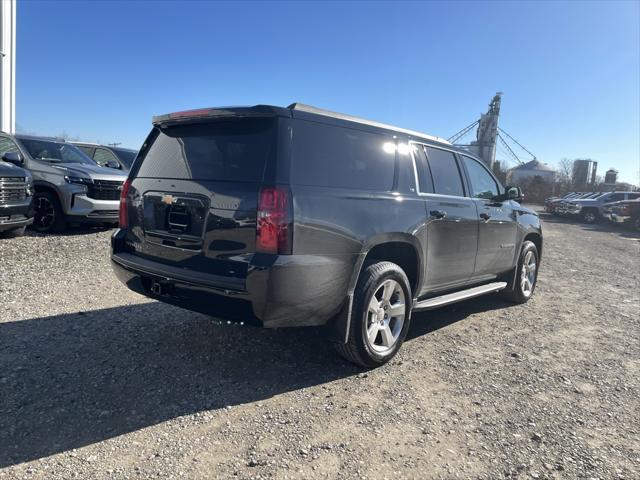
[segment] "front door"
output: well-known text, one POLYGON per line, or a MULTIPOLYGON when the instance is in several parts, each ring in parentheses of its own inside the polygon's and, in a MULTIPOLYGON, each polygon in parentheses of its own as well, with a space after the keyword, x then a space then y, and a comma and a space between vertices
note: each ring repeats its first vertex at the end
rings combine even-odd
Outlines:
POLYGON ((478 249, 475 270, 473 276, 474 280, 480 281, 494 277, 513 268, 516 255, 517 220, 510 201, 497 200, 501 192, 501 187, 486 167, 471 157, 461 156, 468 175, 470 195, 475 200, 478 217, 478 249))

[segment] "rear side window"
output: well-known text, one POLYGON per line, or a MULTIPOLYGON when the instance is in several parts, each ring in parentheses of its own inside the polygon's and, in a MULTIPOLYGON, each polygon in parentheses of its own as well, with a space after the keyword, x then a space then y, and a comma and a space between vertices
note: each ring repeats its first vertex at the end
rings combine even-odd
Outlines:
POLYGON ((433 186, 426 155, 423 146, 418 144, 411 144, 412 152, 416 162, 416 168, 418 176, 419 188, 421 193, 433 193, 433 186))
POLYGON ((254 182, 262 181, 267 162, 275 150, 274 119, 243 119, 243 120, 172 126, 158 129, 155 139, 144 156, 137 177, 189 179, 254 182))
POLYGON ((439 194, 457 196, 464 196, 464 192, 461 178, 454 154, 448 151, 426 146, 426 150, 433 181, 435 193, 439 194))
POLYGON ((347 128, 343 128, 300 120, 294 123, 292 163, 291 175, 292 183, 300 185, 323 186, 367 190, 390 191, 393 186, 395 167, 395 144, 392 138, 380 135, 347 128))

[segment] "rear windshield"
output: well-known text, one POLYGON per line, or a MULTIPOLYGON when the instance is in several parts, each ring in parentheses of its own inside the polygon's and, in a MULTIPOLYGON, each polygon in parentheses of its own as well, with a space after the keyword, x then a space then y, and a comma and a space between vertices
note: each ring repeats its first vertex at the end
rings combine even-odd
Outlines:
POLYGON ((157 136, 147 151, 137 174, 138 177, 187 179, 254 182, 260 182, 263 178, 268 158, 275 152, 274 119, 243 119, 239 120, 201 124, 171 126, 157 129, 157 136))

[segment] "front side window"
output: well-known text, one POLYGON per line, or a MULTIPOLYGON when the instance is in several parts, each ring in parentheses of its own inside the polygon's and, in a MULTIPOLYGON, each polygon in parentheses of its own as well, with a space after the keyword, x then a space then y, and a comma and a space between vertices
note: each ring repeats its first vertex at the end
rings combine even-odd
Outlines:
POLYGON ((137 154, 137 152, 135 151, 123 149, 113 149, 114 153, 118 156, 120 160, 127 168, 131 168, 137 154))
POLYGON ((115 155, 108 150, 103 148, 97 148, 93 157, 96 162, 97 163, 102 166, 106 166, 109 161, 117 162, 115 155))
POLYGON ((83 152, 73 145, 66 143, 51 141, 21 138, 20 140, 33 159, 47 161, 53 163, 75 163, 91 165, 95 165, 95 162, 84 154, 83 152))
POLYGON ((80 145, 76 145, 80 150, 88 156, 92 158, 93 158, 93 155, 95 148, 91 147, 84 146, 80 145))
POLYGON ((499 189, 497 184, 493 177, 489 173, 478 161, 466 156, 462 156, 463 161, 468 172, 470 180, 471 196, 476 198, 487 199, 489 200, 499 195, 499 189))
POLYGON ((612 195, 604 200, 607 202, 614 202, 619 201, 624 199, 624 194, 618 193, 612 195))
POLYGON ((10 138, 6 137, 0 137, 0 158, 6 153, 19 153, 19 150, 16 144, 10 138))
POLYGON ((451 152, 432 147, 427 146, 426 151, 433 181, 435 193, 439 194, 457 196, 464 196, 464 191, 460 174, 454 154, 451 152))

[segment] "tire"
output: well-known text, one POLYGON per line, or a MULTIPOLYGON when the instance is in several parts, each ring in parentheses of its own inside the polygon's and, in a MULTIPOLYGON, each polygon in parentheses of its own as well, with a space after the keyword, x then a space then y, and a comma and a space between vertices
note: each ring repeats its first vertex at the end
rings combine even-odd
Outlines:
POLYGON ((513 289, 501 292, 502 297, 514 303, 521 304, 525 303, 530 299, 534 292, 537 283, 539 260, 539 254, 536 245, 530 241, 525 241, 522 247, 517 266, 516 274, 513 289), (532 261, 534 272, 523 272, 526 263, 530 269, 532 261), (528 289, 526 286, 528 281, 528 289))
POLYGON ((582 213, 582 217, 584 222, 587 223, 594 223, 598 220, 599 216, 599 215, 597 211, 598 210, 588 209, 582 213))
POLYGON ((27 227, 23 226, 19 227, 8 230, 5 231, 0 233, 0 237, 13 238, 23 236, 27 227))
POLYGON ((43 233, 58 233, 64 231, 66 224, 60 203, 57 197, 54 193, 47 191, 42 192, 37 192, 34 196, 33 202, 35 213, 32 228, 38 232, 43 233))
POLYGON ((407 276, 399 266, 389 261, 364 264, 355 290, 347 343, 335 345, 338 353, 348 361, 366 368, 374 368, 385 364, 395 356, 404 341, 409 327, 413 300, 407 276), (397 316, 393 316, 391 312, 397 312, 397 316))
POLYGON ((632 220, 632 227, 636 230, 634 231, 640 232, 640 216, 636 217, 632 220))

